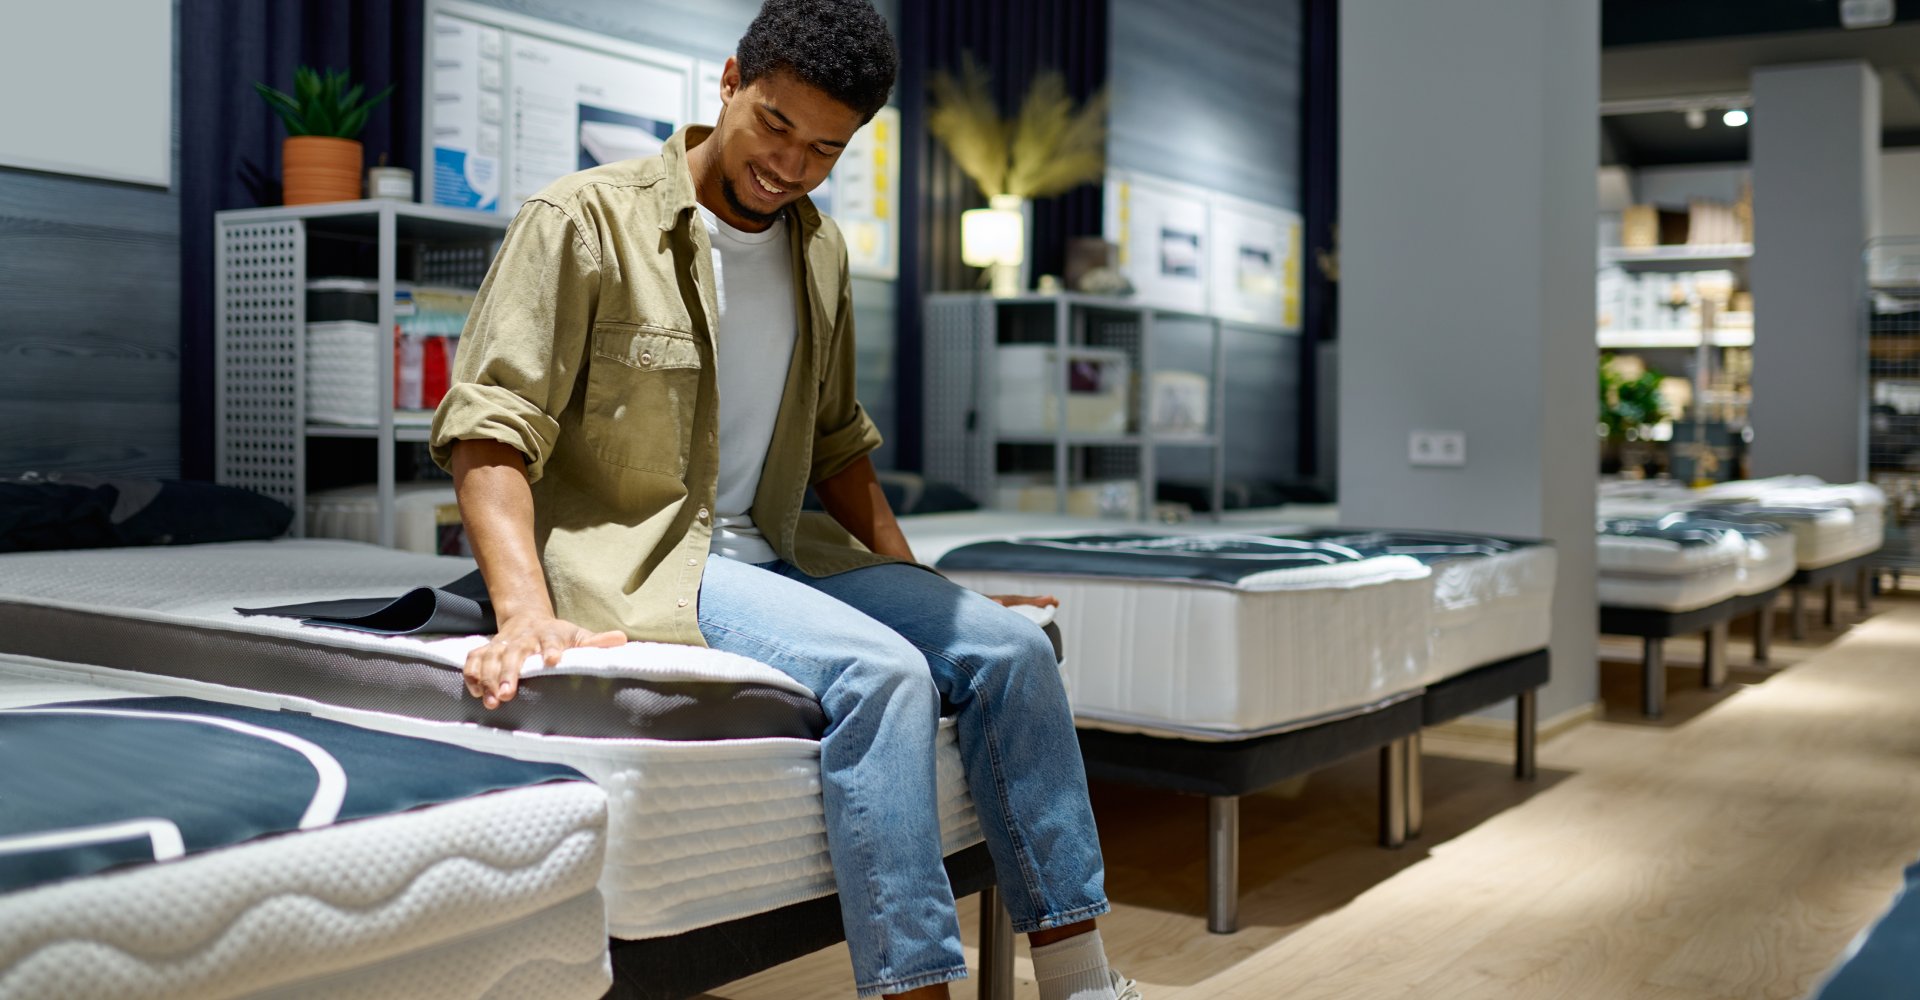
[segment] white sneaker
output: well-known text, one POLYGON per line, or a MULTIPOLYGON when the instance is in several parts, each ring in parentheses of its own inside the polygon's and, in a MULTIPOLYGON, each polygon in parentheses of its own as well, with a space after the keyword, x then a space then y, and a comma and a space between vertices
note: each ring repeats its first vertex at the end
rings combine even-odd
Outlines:
POLYGON ((1143 994, 1135 980, 1125 978, 1120 973, 1109 970, 1112 986, 1117 1000, 1144 1000, 1143 994))

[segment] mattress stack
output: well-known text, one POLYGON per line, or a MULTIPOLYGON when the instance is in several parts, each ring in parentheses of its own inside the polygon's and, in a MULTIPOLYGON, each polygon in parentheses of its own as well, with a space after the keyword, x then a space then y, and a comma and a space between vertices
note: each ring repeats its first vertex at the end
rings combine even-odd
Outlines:
POLYGON ((1060 598, 1069 695, 1081 725, 1205 740, 1232 740, 1301 728, 1416 695, 1429 683, 1546 646, 1555 559, 1551 547, 1474 536, 1422 533, 1207 524, 1160 526, 1143 535, 1137 525, 1098 524, 1088 533, 1054 519, 983 513, 902 520, 917 555, 965 586, 987 593, 1047 594, 1060 598))
POLYGON ((1705 608, 1739 596, 1746 579, 1746 564, 1751 555, 1745 535, 1730 526, 1690 523, 1680 516, 1660 519, 1613 519, 1600 522, 1597 545, 1598 597, 1602 606, 1680 612, 1705 608))
POLYGON ((310 998, 349 996, 581 998, 599 997, 612 982, 597 882, 605 850, 606 797, 566 768, 526 763, 290 714, 178 697, 146 697, 72 674, 53 662, 0 658, 0 794, 11 803, 0 819, 0 997, 310 998))
MULTIPOLYGON (((835 890, 825 840, 817 737, 825 722, 810 691, 762 663, 708 649, 634 642, 615 650, 570 650, 557 667, 531 666, 515 701, 490 714, 465 694, 461 671, 466 654, 485 637, 386 636, 237 614, 233 608, 394 595, 418 586, 444 584, 472 571, 471 561, 410 554, 349 542, 285 539, 272 542, 0 555, 0 652, 68 661, 67 676, 145 694, 179 695, 273 710, 288 710, 513 758, 572 766, 600 786, 608 802, 606 864, 599 880, 609 932, 630 939, 661 937, 831 894, 835 890)), ((950 722, 939 729, 938 768, 944 846, 949 854, 981 841, 950 722)))
MULTIPOLYGON (((1749 526, 1772 526, 1788 533, 1794 542, 1796 569, 1814 571, 1876 552, 1883 542, 1885 495, 1878 487, 1868 483, 1828 484, 1813 477, 1780 477, 1771 479, 1725 483, 1695 491, 1669 481, 1602 483, 1599 493, 1599 513, 1601 520, 1660 520, 1671 516, 1749 526)), ((1768 543, 1748 574, 1757 580, 1773 576, 1774 543, 1768 543)))

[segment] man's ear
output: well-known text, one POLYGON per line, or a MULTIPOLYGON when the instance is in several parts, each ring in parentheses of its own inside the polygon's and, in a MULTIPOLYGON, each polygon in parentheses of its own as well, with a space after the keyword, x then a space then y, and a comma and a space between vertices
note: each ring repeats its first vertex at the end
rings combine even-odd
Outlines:
POLYGON ((724 66, 720 81, 720 96, 723 107, 735 97, 741 86, 741 77, 737 57, 729 56, 724 66))

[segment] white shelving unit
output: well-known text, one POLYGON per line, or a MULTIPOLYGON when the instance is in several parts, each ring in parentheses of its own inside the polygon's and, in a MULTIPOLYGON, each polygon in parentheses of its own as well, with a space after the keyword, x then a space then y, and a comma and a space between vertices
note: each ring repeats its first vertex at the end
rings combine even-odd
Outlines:
POLYGON ((1618 266, 1631 271, 1680 271, 1735 270, 1743 267, 1753 255, 1753 244, 1744 243, 1709 246, 1675 245, 1644 248, 1609 247, 1602 249, 1600 256, 1602 266, 1618 266))
POLYGON ((379 332, 395 328, 394 301, 401 255, 410 255, 413 281, 477 288, 511 219, 496 214, 392 201, 371 200, 314 205, 225 211, 216 214, 216 480, 249 488, 287 502, 294 510, 293 535, 305 534, 306 443, 309 438, 358 438, 378 441, 377 482, 381 545, 394 544, 395 442, 425 442, 429 428, 417 418, 395 418, 393 344, 389 334, 373 337, 378 405, 365 426, 314 423, 308 421, 305 395, 306 305, 310 240, 321 239, 358 242, 375 248, 379 332))
POLYGON ((941 293, 928 296, 925 304, 927 357, 925 368, 925 454, 927 476, 955 483, 991 507, 1002 478, 998 460, 1000 445, 1044 446, 1052 448, 1052 483, 1058 511, 1066 512, 1069 489, 1079 480, 1078 467, 1088 465, 1126 472, 1096 478, 1133 478, 1139 483, 1141 517, 1152 515, 1159 478, 1157 453, 1164 448, 1203 449, 1211 458, 1211 508, 1217 513, 1223 505, 1225 470, 1225 328, 1266 329, 1210 316, 1160 309, 1122 299, 1069 293, 1000 297, 971 293, 941 293), (1067 365, 1055 364, 1045 378, 1055 382, 1053 433, 1003 432, 997 425, 997 348, 1016 343, 1051 345, 1057 358, 1071 358, 1076 351, 1126 350, 1134 378, 1125 433, 1089 434, 1070 431, 1067 365), (1169 320, 1206 324, 1210 335, 1208 426, 1204 433, 1159 434, 1153 430, 1150 412, 1153 377, 1159 368, 1156 347, 1169 320))

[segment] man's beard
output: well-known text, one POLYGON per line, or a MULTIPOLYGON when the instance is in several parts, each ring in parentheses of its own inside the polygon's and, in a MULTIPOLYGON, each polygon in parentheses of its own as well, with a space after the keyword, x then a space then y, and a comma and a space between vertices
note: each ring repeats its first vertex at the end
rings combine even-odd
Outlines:
POLYGON ((730 178, 723 177, 723 195, 732 210, 745 220, 762 225, 770 225, 780 218, 782 210, 778 209, 771 212, 763 212, 750 207, 741 199, 733 182, 730 178))

